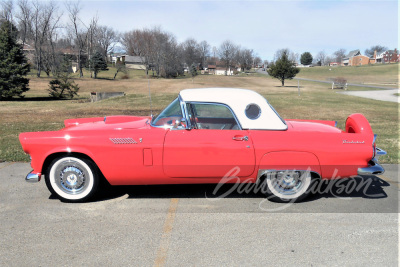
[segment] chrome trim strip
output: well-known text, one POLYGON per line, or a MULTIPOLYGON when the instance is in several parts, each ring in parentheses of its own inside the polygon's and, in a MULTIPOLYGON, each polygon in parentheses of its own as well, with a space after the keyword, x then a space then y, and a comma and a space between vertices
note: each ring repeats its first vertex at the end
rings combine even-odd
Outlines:
POLYGON ((187 108, 186 106, 186 102, 184 101, 183 100, 180 94, 179 93, 178 98, 180 102, 181 109, 183 118, 186 120, 186 124, 185 128, 180 128, 183 129, 192 129, 190 120, 188 114, 187 108))
POLYGON ((41 174, 39 173, 35 173, 31 172, 28 174, 27 175, 25 179, 26 182, 33 183, 39 182, 41 179, 41 174))
POLYGON ((380 175, 384 173, 385 172, 384 168, 380 165, 379 164, 377 159, 375 158, 374 158, 367 164, 369 164, 368 167, 360 168, 358 168, 358 175, 380 175))

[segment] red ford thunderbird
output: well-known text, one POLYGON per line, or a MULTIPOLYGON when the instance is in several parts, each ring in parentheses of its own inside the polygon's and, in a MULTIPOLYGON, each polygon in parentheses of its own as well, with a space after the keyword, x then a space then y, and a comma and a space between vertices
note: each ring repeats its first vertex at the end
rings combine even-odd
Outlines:
POLYGON ((177 98, 156 117, 114 116, 66 120, 64 129, 56 131, 21 133, 19 138, 24 151, 31 156, 31 164, 33 171, 27 175, 26 180, 30 182, 38 182, 43 174, 48 189, 62 200, 72 202, 85 201, 94 195, 101 179, 105 179, 112 185, 188 184, 219 183, 224 179, 229 183, 262 183, 268 198, 277 201, 299 201, 309 195, 311 182, 316 179, 334 179, 358 175, 381 174, 385 171, 378 163, 377 157, 387 153, 375 146, 376 138, 366 118, 361 114, 352 114, 347 119, 344 131, 336 127, 336 121, 296 120, 283 120, 264 97, 253 91, 243 89, 221 88, 209 88, 207 89, 189 89, 181 91, 177 98), (226 179, 227 175, 234 175, 234 179, 226 179))

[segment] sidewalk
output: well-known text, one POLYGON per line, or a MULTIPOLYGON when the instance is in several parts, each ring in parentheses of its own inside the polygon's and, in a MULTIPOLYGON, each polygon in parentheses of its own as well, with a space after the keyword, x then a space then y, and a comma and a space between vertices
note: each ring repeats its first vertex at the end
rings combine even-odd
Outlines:
POLYGON ((351 91, 339 92, 337 93, 343 94, 361 97, 366 98, 383 101, 393 102, 400 103, 400 98, 398 95, 394 95, 400 93, 400 89, 389 89, 391 90, 386 90, 366 91, 351 91))

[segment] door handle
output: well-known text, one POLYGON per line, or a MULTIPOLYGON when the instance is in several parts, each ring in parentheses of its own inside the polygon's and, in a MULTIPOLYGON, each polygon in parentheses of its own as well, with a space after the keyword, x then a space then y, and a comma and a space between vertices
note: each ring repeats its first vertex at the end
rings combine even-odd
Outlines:
POLYGON ((234 135, 233 140, 238 141, 248 141, 249 137, 248 139, 248 136, 235 136, 234 135))

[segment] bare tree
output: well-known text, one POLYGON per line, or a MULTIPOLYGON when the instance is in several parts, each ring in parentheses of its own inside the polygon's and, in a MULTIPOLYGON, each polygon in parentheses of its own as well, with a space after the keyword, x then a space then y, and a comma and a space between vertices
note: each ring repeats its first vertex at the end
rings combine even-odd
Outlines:
POLYGON ((46 4, 42 3, 37 0, 37 1, 32 2, 32 34, 35 52, 35 60, 37 71, 37 77, 40 77, 42 68, 42 63, 43 49, 47 39, 49 31, 53 26, 54 24, 58 23, 59 19, 55 19, 56 16, 57 6, 54 2, 51 1, 46 4))
POLYGON ((388 50, 388 48, 384 46, 379 45, 375 45, 370 48, 365 50, 365 52, 364 52, 366 56, 371 57, 373 56, 375 51, 376 51, 377 54, 379 54, 387 50, 388 50))
POLYGON ((226 72, 234 63, 235 55, 236 55, 237 47, 234 43, 229 40, 225 40, 220 46, 218 50, 218 54, 221 60, 222 61, 223 61, 226 68, 226 72))
POLYGON ((112 51, 115 45, 119 40, 119 36, 115 30, 110 27, 106 26, 98 26, 97 31, 97 40, 100 52, 101 52, 105 59, 107 58, 107 54, 112 51))
POLYGON ((261 58, 257 56, 258 57, 254 57, 254 67, 257 67, 261 64, 262 60, 261 58))
POLYGON ((59 24, 62 16, 62 13, 55 15, 52 21, 49 26, 43 52, 44 56, 43 61, 44 70, 49 77, 51 71, 55 76, 58 72, 62 59, 58 55, 56 49, 56 45, 58 37, 58 30, 61 28, 59 24))
POLYGON ((1 10, 0 11, 0 20, 4 19, 5 20, 11 22, 13 22, 13 10, 14 6, 13 4, 13 0, 1 0, 0 3, 1 10))
POLYGON ((206 64, 206 61, 210 54, 210 46, 207 41, 203 41, 199 43, 199 47, 200 59, 201 67, 204 68, 206 64))
POLYGON ((162 31, 160 27, 155 27, 151 29, 136 30, 125 33, 122 38, 122 43, 130 55, 135 55, 141 57, 146 67, 146 73, 147 75, 150 68, 157 77, 173 77, 182 74, 182 66, 180 61, 182 57, 181 52, 175 38, 172 34, 162 31))
POLYGON ((28 1, 29 0, 18 0, 17 4, 19 11, 16 16, 18 20, 20 35, 22 42, 23 46, 27 41, 29 39, 33 39, 32 35, 33 31, 32 24, 33 16, 32 12, 32 8, 28 1))
POLYGON ((342 60, 346 55, 346 49, 340 48, 342 49, 339 49, 333 53, 333 54, 335 58, 335 62, 340 63, 342 62, 342 60))
POLYGON ((283 57, 281 56, 285 53, 288 58, 291 62, 296 63, 298 62, 299 54, 297 53, 295 53, 288 48, 283 48, 285 49, 281 49, 277 50, 275 54, 274 55, 274 61, 278 60, 279 59, 283 57))
POLYGON ((66 4, 66 8, 68 12, 71 25, 70 26, 70 32, 71 36, 73 36, 75 44, 77 51, 77 62, 79 70, 80 76, 81 77, 83 77, 82 64, 82 55, 84 51, 86 43, 87 32, 83 29, 81 21, 79 17, 79 15, 81 8, 79 2, 67 2, 66 4))
POLYGON ((184 61, 187 65, 189 67, 193 64, 198 64, 201 60, 200 49, 199 45, 195 39, 191 38, 190 38, 186 40, 181 44, 182 48, 183 55, 184 61))
MULTIPOLYGON (((97 23, 98 19, 97 16, 96 16, 91 19, 91 20, 86 32, 86 44, 88 59, 88 67, 90 74, 91 78, 93 77, 92 68, 92 54, 93 56, 97 49, 97 34, 96 36, 97 28, 97 23)), ((96 74, 95 77, 93 78, 96 78, 96 74)))
POLYGON ((122 39, 122 43, 129 55, 139 56, 141 57, 146 69, 146 74, 147 76, 149 71, 151 67, 150 63, 152 59, 154 52, 154 48, 153 43, 154 45, 155 39, 152 30, 146 29, 141 30, 134 30, 123 34, 122 39))
POLYGON ((254 54, 252 49, 240 48, 238 50, 237 48, 236 59, 237 63, 239 64, 242 71, 250 70, 253 64, 254 60, 254 54))
POLYGON ((323 51, 319 51, 315 58, 315 59, 317 62, 317 63, 319 62, 321 66, 327 65, 326 64, 326 53, 323 51))
POLYGON ((325 60, 325 64, 328 65, 330 65, 330 63, 335 62, 337 62, 334 60, 336 59, 331 56, 326 56, 325 60))

